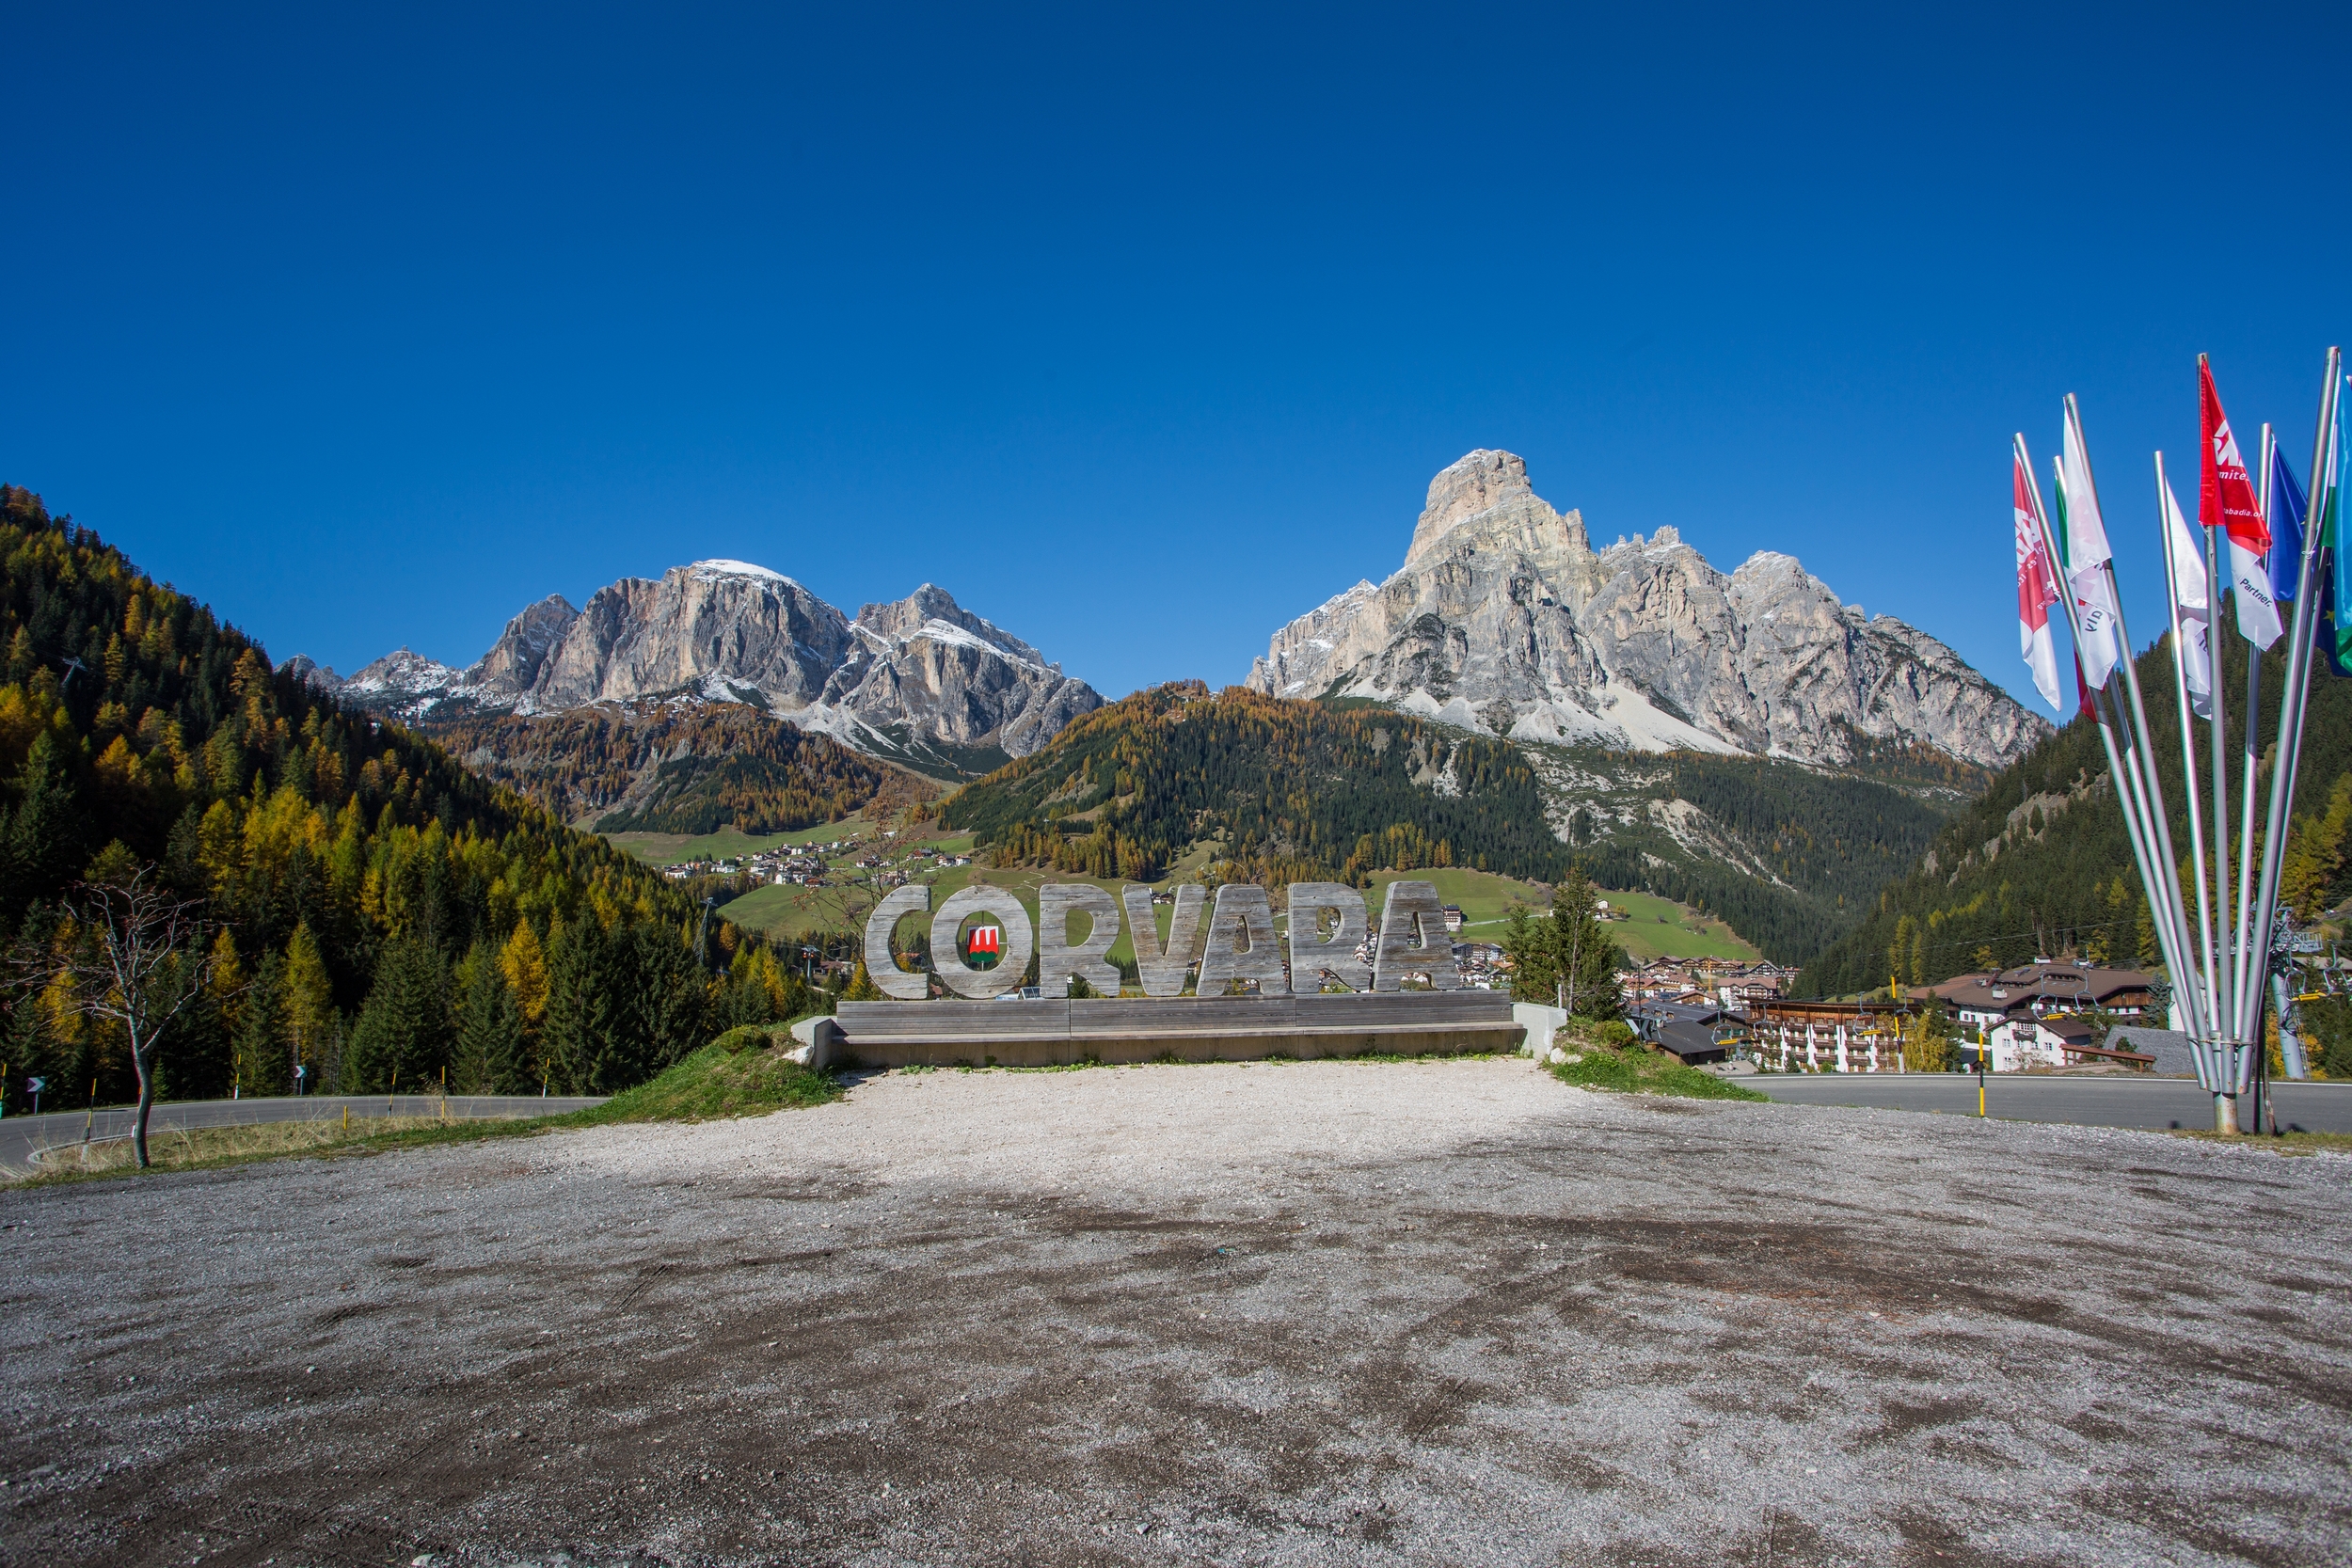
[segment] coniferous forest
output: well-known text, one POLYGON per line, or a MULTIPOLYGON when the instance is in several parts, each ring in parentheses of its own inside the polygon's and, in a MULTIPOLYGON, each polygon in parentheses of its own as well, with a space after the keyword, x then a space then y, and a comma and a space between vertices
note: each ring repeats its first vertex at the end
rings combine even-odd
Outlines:
POLYGON ((164 1094, 173 1098, 423 1088, 446 1083, 452 1092, 608 1092, 643 1081, 730 1025, 804 1011, 810 993, 763 945, 718 919, 704 935, 693 895, 519 796, 468 773, 429 739, 355 711, 273 667, 260 646, 22 489, 0 486, 0 925, 14 961, 0 978, 7 1108, 25 1109, 27 1078, 45 1078, 44 1110, 127 1101, 135 1092, 126 1043, 85 1009, 72 979, 41 978, 42 958, 90 940, 65 910, 77 884, 122 879, 150 864, 178 896, 199 901, 213 964, 205 997, 175 1023, 160 1055, 164 1094))
POLYGON ((1087 875, 1152 880, 1198 840, 1219 842, 1218 879, 1281 883, 1311 879, 1365 880, 1374 870, 1462 866, 1551 882, 1565 873, 1571 852, 1549 830, 1534 773, 1508 741, 1466 736, 1406 714, 1277 698, 1232 687, 1212 697, 1204 683, 1190 680, 1150 689, 1079 718, 1047 747, 969 786, 945 806, 942 820, 996 849, 998 863, 1032 863, 1087 875))

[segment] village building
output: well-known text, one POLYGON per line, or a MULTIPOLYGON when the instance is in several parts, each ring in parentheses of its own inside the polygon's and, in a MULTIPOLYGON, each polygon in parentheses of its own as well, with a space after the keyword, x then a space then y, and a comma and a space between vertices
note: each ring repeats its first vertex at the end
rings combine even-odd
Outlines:
POLYGON ((2096 1009, 2135 1022, 2150 1016, 2153 1000, 2151 976, 2133 971, 2039 960, 2032 964, 1995 973, 1963 974, 1935 986, 1913 990, 1915 999, 1937 998, 1963 1027, 1987 1031, 2016 1021, 2087 1014, 2096 1009))

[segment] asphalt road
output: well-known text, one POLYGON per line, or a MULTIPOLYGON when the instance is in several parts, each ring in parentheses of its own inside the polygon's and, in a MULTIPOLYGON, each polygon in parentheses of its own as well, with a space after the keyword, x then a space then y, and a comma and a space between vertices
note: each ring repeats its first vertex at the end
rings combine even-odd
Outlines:
MULTIPOLYGON (((276 1121, 340 1118, 346 1105, 356 1117, 426 1117, 440 1115, 445 1102, 448 1116, 459 1119, 555 1114, 602 1102, 600 1097, 470 1096, 337 1096, 162 1102, 153 1108, 150 1123, 151 1135, 169 1129, 215 1127, 276 1121)), ((130 1134, 136 1116, 134 1108, 99 1109, 93 1115, 83 1110, 0 1118, 0 1168, 24 1170, 36 1149, 84 1141, 86 1126, 92 1141, 130 1134)))
MULTIPOLYGON (((2150 1130, 2213 1128, 2213 1101, 2193 1079, 1994 1075, 1986 1078, 1986 1113, 1991 1118, 2150 1130)), ((1927 1112, 1972 1117, 1977 1115, 1977 1080, 1972 1074, 1763 1074, 1742 1076, 1737 1081, 1783 1102, 1927 1112)), ((2352 1132, 2352 1083, 2273 1083, 2269 1087, 2280 1131, 2352 1132)), ((2241 1098, 2241 1117, 2250 1117, 2250 1101, 2241 1098)))

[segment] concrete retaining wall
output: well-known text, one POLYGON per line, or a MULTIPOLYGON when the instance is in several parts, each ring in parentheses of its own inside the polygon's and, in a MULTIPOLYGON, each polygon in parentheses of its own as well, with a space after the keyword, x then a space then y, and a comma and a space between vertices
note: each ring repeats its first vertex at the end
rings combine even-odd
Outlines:
POLYGON ((1105 999, 1002 1002, 843 1003, 836 1013, 835 1059, 869 1066, 951 1065, 1048 1066, 1088 1061, 1245 1060, 1279 1055, 1299 1058, 1517 1051, 1526 1035, 1504 992, 1459 991, 1259 998, 1105 999))

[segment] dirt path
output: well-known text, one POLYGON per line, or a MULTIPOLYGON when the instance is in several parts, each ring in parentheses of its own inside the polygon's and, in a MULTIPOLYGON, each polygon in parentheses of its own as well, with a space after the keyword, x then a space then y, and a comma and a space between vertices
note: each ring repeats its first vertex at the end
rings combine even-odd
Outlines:
POLYGON ((2352 1407, 2352 1164, 2198 1147, 2151 1134, 1810 1108, 1625 1101, 1565 1089, 1517 1061, 893 1074, 826 1108, 706 1128, 620 1128, 516 1143, 1 1194, 0 1560, 11 1563, 675 1561, 1916 1563, 2328 1562, 2352 1549, 2344 1435, 2352 1407))

